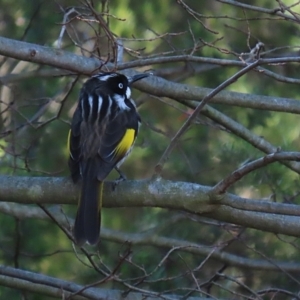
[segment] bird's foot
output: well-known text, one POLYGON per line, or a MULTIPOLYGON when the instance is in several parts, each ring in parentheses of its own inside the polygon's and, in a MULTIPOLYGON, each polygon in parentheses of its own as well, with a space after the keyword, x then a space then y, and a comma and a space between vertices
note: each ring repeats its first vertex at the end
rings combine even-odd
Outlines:
POLYGON ((121 171, 119 168, 115 167, 115 169, 119 174, 120 175, 118 179, 116 179, 113 183, 113 191, 114 191, 118 184, 123 181, 127 180, 126 176, 121 171))

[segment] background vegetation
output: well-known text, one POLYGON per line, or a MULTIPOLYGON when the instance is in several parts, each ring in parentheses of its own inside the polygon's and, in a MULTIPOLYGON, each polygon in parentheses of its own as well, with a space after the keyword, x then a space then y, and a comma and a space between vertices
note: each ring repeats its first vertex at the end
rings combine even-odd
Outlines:
MULTIPOLYGON (((299 176, 300 170, 299 112, 299 71, 300 1, 286 0, 237 1, 225 0, 198 1, 186 0, 141 1, 133 0, 111 1, 82 0, 32 1, 0 0, 0 55, 0 110, 0 202, 0 299, 13 299, 172 299, 300 299, 300 241, 299 176), (102 212, 101 243, 96 247, 86 246, 80 249, 72 244, 71 230, 79 190, 73 186, 68 176, 66 139, 72 115, 77 103, 80 88, 86 77, 100 71, 115 70, 128 75, 134 72, 152 72, 153 76, 135 84, 133 95, 143 122, 134 150, 121 169, 129 179, 112 191, 110 183, 105 186, 105 207, 102 212)), ((118 173, 112 172, 108 180, 116 179, 118 173)))

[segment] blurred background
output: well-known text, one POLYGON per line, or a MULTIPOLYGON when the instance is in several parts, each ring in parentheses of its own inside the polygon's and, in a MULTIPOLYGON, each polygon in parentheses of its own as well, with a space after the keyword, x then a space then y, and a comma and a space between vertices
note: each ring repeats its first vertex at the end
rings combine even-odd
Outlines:
MULTIPOLYGON (((102 227, 105 235, 97 249, 87 246, 89 253, 94 253, 96 261, 102 273, 89 266, 87 257, 78 250, 78 257, 74 253, 71 242, 55 224, 42 219, 26 217, 26 211, 36 207, 31 205, 23 208, 25 217, 21 218, 5 213, 0 213, 0 264, 12 266, 83 284, 89 284, 105 278, 104 274, 117 268, 118 280, 106 280, 98 287, 126 290, 125 282, 149 292, 177 294, 181 296, 210 297, 214 299, 282 299, 298 299, 300 269, 292 271, 277 266, 281 262, 299 264, 299 239, 232 225, 178 211, 170 211, 157 208, 136 208, 102 209, 102 227), (126 234, 137 234, 142 237, 160 237, 168 240, 145 239, 143 243, 126 243, 126 234), (185 248, 169 253, 173 241, 196 244, 198 251, 185 248), (267 270, 260 267, 269 260, 273 267, 267 270), (209 255, 216 250, 224 254, 218 258, 209 255), (114 238, 118 232, 120 239, 114 238)), ((203 57, 230 60, 250 59, 249 53, 259 41, 263 43, 262 57, 294 57, 299 55, 299 40, 300 4, 295 1, 242 1, 253 8, 280 9, 294 20, 254 9, 237 7, 228 1, 140 1, 134 0, 112 1, 50 1, 0 0, 0 31, 2 36, 46 46, 58 48, 89 57, 97 57, 115 64, 117 43, 122 44, 124 49, 123 62, 188 54, 203 57)), ((1 174, 19 176, 69 176, 67 162, 68 154, 66 141, 71 119, 77 103, 80 88, 87 76, 1 56, 0 65, 0 170, 1 174)), ((178 143, 161 173, 164 179, 190 182, 212 186, 238 167, 264 155, 258 149, 208 117, 201 115, 178 143)), ((153 177, 155 167, 171 139, 194 109, 169 98, 161 98, 134 90, 133 95, 143 122, 134 150, 121 169, 129 179, 144 179, 153 177)), ((214 103, 213 107, 282 150, 297 151, 300 147, 298 115, 214 103)), ((277 163, 251 173, 233 186, 229 191, 242 197, 299 204, 299 174, 277 163)), ((157 75, 172 81, 207 88, 215 88, 239 70, 237 66, 180 61, 175 63, 151 64, 136 69, 140 71, 154 71, 157 75)), ((299 99, 299 82, 287 83, 253 71, 227 87, 228 91, 250 94, 299 99)), ((0 286, 0 299, 52 299, 47 296, 0 286)), ((269 70, 283 76, 298 79, 300 69, 298 63, 267 66, 269 70)), ((72 219, 75 215, 76 206, 49 206, 50 210, 62 212, 72 219)), ((119 175, 113 171, 108 179, 114 180, 119 175)))

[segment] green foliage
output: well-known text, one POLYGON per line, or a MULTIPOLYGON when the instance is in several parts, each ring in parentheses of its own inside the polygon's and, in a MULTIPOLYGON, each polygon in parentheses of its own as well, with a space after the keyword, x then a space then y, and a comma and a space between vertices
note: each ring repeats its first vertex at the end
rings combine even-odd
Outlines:
MULTIPOLYGON (((130 61, 142 55, 161 56, 161 53, 188 54, 192 51, 195 39, 204 41, 194 54, 200 56, 228 59, 236 59, 238 54, 249 51, 258 41, 264 42, 266 50, 289 46, 285 51, 296 51, 293 47, 298 47, 298 25, 273 18, 258 17, 257 12, 247 11, 214 1, 185 1, 196 11, 207 17, 201 18, 202 24, 173 0, 151 1, 126 0, 109 2, 109 13, 116 17, 109 17, 109 28, 115 36, 124 38, 124 46, 136 50, 125 54, 125 60, 130 61)), ((14 109, 7 115, 3 104, 1 125, 4 131, 8 128, 20 129, 0 139, 0 169, 3 174, 34 176, 68 176, 66 139, 82 81, 80 79, 68 95, 66 87, 74 80, 74 76, 56 77, 50 76, 34 76, 8 84, 6 94, 14 109), (46 111, 31 124, 30 120, 46 105, 46 111)), ((82 265, 73 252, 69 239, 54 225, 48 222, 34 219, 18 220, 1 213, 0 220, 1 265, 16 265, 16 259, 10 249, 14 249, 19 237, 20 249, 17 260, 20 268, 26 269, 85 284, 104 279, 102 275, 82 265)), ((200 115, 197 121, 178 142, 163 171, 163 178, 199 183, 212 186, 244 163, 261 157, 262 153, 238 137, 219 128, 200 115)), ((150 273, 142 288, 161 292, 194 287, 195 279, 202 283, 213 276, 223 264, 212 259, 201 269, 194 272, 194 278, 187 272, 201 264, 206 256, 174 251, 161 266, 157 267, 170 249, 145 245, 121 245, 112 241, 103 240, 99 248, 101 259, 95 259, 104 270, 117 268, 122 256, 131 251, 128 260, 121 264, 117 272, 122 279, 136 278, 150 273)), ((143 122, 134 150, 122 168, 129 178, 142 179, 151 177, 161 156, 173 137, 192 111, 170 99, 146 98, 134 90, 134 99, 141 99, 139 109, 143 122)), ((206 220, 194 220, 190 215, 161 230, 161 226, 179 213, 157 209, 103 209, 103 226, 119 231, 140 233, 153 232, 166 237, 185 240, 209 246, 228 241, 233 238, 232 233, 218 224, 207 224, 206 220)), ((78 1, 29 1, 1 0, 0 25, 3 36, 38 44, 52 46, 56 44, 61 29, 62 17, 61 8, 78 5, 78 1)), ((273 144, 285 150, 299 150, 298 116, 222 105, 214 105, 222 112, 273 144)), ((279 202, 288 202, 299 204, 299 184, 298 175, 277 163, 251 173, 231 188, 230 192, 249 198, 274 198, 279 202)), ((299 261, 299 241, 288 238, 281 239, 273 234, 247 229, 241 241, 237 240, 224 250, 234 254, 260 260, 262 255, 273 260, 299 261)), ((264 95, 298 98, 299 86, 275 82, 274 79, 252 72, 230 86, 227 90, 264 95)), ((266 272, 256 273, 228 265, 228 276, 244 278, 246 283, 254 290, 272 286, 296 291, 300 287, 279 272, 266 272)), ((219 66, 183 79, 182 83, 193 85, 214 88, 234 74, 238 68, 219 66)), ((11 60, 3 60, 2 68, 7 74, 51 70, 45 67, 11 60)), ((275 70, 285 76, 297 77, 300 67, 284 65, 275 70)), ((88 39, 97 26, 91 23, 89 28, 83 20, 75 29, 88 39)), ((0 299, 16 299, 20 296, 18 291, 0 287, 0 299)), ((80 49, 74 45, 70 38, 63 38, 63 48, 80 54, 80 49)), ((274 1, 243 1, 263 7, 274 8, 274 1)), ((212 287, 212 294, 216 297, 232 297, 229 292, 212 287)), ((121 283, 107 282, 99 287, 125 289, 121 283)), ((175 65, 170 63, 150 66, 157 72, 175 65)), ((94 1, 96 11, 102 11, 102 1, 94 1)), ((30 294, 26 299, 50 299, 30 294)), ((67 215, 74 216, 74 209, 66 208, 67 215)), ((200 65, 186 63, 186 68, 196 68, 200 65)), ((232 282, 227 288, 239 290, 232 282)), ((107 48, 98 45, 103 55, 107 48)), ((111 173, 109 180, 117 177, 116 173, 111 173)), ((87 265, 89 261, 79 254, 87 265)))

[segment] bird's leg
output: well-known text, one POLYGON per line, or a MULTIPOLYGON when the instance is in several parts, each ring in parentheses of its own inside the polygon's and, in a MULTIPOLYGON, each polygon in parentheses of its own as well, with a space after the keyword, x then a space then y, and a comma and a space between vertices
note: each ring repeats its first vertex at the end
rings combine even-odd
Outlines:
POLYGON ((115 169, 119 174, 120 175, 119 178, 114 181, 113 186, 113 190, 115 190, 116 186, 121 182, 127 180, 127 179, 123 172, 117 167, 115 167, 115 169))
POLYGON ((126 175, 117 167, 115 167, 115 170, 119 173, 120 177, 116 180, 119 182, 127 180, 126 175))

